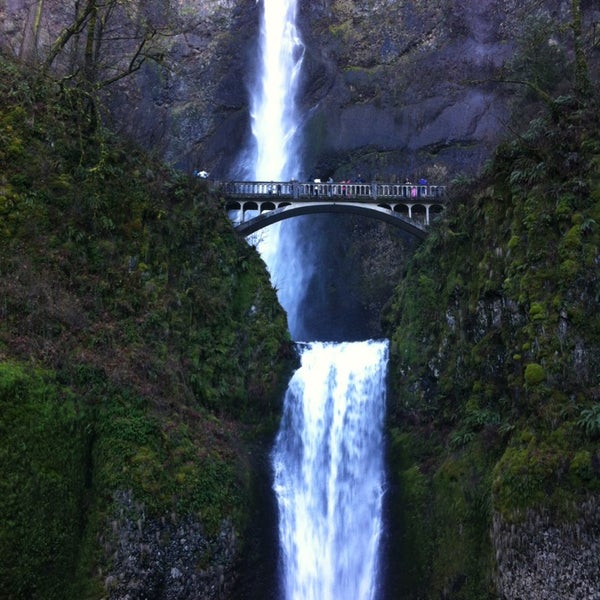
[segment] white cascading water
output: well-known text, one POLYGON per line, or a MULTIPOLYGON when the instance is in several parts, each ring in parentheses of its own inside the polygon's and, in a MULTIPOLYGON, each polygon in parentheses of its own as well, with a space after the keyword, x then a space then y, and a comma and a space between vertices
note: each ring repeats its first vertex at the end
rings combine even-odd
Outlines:
MULTIPOLYGON (((340 344, 312 342, 301 346, 301 366, 294 375, 285 398, 283 419, 273 452, 274 486, 278 502, 283 600, 374 600, 377 596, 378 550, 382 525, 382 498, 384 482, 382 427, 385 408, 385 379, 388 345, 386 341, 367 341, 340 344)), ((263 0, 259 81, 251 91, 252 149, 245 154, 243 170, 249 180, 283 181, 299 177, 300 167, 298 136, 300 123, 296 108, 296 97, 304 48, 295 24, 297 0, 263 0)), ((269 269, 281 303, 287 312, 290 331, 295 340, 305 339, 300 312, 305 289, 313 268, 308 256, 299 256, 297 231, 293 219, 268 228, 256 245, 269 269)))
POLYGON ((283 587, 286 600, 374 600, 377 590, 378 552, 381 529, 383 477, 382 430, 385 408, 385 380, 387 361, 387 341, 368 341, 336 344, 318 342, 310 343, 302 355, 301 367, 293 376, 286 394, 283 417, 273 454, 275 492, 278 498, 280 543, 283 551, 283 587))
MULTIPOLYGON (((304 46, 296 25, 296 0, 263 0, 260 32, 257 80, 250 91, 251 122, 253 138, 251 146, 242 156, 241 170, 246 178, 253 181, 288 181, 300 178, 299 141, 299 128, 300 120, 297 107, 297 96, 304 53, 304 46)), ((288 322, 292 331, 300 331, 301 317, 297 311, 298 304, 293 295, 307 288, 307 282, 312 272, 295 250, 296 224, 293 220, 273 225, 255 236, 254 242, 268 267, 281 304, 288 309, 288 322)))
POLYGON ((260 64, 259 79, 251 97, 251 110, 252 128, 255 144, 255 157, 250 163, 254 181, 282 181, 299 177, 297 161, 293 161, 297 153, 297 133, 299 120, 297 115, 296 98, 304 49, 301 39, 295 24, 296 16, 296 0, 264 0, 260 37, 260 64))

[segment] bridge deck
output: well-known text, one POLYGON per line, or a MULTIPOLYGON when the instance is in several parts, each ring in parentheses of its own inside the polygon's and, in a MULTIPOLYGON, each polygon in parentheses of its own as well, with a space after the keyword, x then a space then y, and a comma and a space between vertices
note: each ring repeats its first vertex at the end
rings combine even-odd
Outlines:
POLYGON ((353 183, 341 182, 337 183, 293 182, 231 182, 221 183, 214 186, 228 199, 265 199, 271 197, 287 197, 295 200, 338 197, 350 201, 363 201, 377 203, 387 200, 400 200, 404 201, 429 200, 438 203, 443 202, 446 190, 445 186, 432 185, 378 183, 353 183))

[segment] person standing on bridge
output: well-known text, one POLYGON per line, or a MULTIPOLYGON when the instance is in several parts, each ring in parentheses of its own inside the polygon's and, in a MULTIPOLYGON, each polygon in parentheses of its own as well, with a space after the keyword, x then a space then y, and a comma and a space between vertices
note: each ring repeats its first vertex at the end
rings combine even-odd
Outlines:
POLYGON ((297 200, 299 196, 299 187, 295 178, 291 178, 290 183, 290 187, 293 198, 297 200))

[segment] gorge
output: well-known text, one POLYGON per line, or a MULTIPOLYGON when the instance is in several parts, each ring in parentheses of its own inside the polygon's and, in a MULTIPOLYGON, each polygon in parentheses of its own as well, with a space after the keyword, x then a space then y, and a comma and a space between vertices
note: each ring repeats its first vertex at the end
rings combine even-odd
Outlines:
POLYGON ((348 341, 389 338, 387 405, 383 432, 387 471, 380 579, 386 598, 598 598, 600 583, 598 350, 599 178, 597 7, 594 2, 478 2, 307 2, 297 13, 303 49, 298 105, 304 139, 296 177, 373 178, 440 175, 452 182, 446 214, 422 243, 354 218, 293 219, 295 247, 277 252, 292 279, 294 255, 318 256, 290 287, 303 290, 301 309, 282 312, 287 300, 277 297, 258 254, 230 230, 219 198, 187 174, 200 167, 218 175, 242 168, 236 159, 251 134, 251 106, 245 93, 256 74, 259 5, 230 2, 110 3, 110 15, 93 2, 76 3, 80 9, 97 6, 100 28, 90 35, 92 10, 61 49, 52 44, 73 19, 72 7, 49 1, 2 3, 0 238, 1 483, 0 592, 4 597, 77 598, 257 598, 272 566, 273 507, 265 483, 285 386, 300 360, 290 339, 348 341), (168 167, 139 150, 139 142, 172 164, 168 167), (132 72, 107 86, 100 84, 129 66, 132 72), (103 122, 130 139, 127 143, 99 125, 103 122), (59 49, 49 68, 44 65, 53 48, 59 49))

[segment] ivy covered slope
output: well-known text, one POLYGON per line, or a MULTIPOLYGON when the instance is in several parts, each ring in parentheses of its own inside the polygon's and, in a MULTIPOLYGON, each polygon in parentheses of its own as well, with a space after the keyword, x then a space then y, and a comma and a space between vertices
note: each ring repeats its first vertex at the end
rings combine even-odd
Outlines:
POLYGON ((600 585, 600 125, 598 105, 562 96, 550 103, 548 114, 533 121, 527 131, 500 146, 479 181, 455 186, 446 214, 416 254, 407 275, 397 291, 387 317, 392 339, 391 457, 394 488, 392 511, 402 575, 392 583, 407 598, 597 598, 600 585))
POLYGON ((162 598, 166 588, 177 598, 212 598, 230 588, 236 561, 244 551, 244 533, 251 504, 252 471, 247 456, 247 446, 274 423, 281 391, 294 360, 284 314, 258 254, 234 233, 220 205, 202 184, 152 161, 145 153, 114 140, 99 126, 91 97, 79 90, 36 79, 0 59, 0 578, 1 598, 76 599, 126 596, 162 598))

